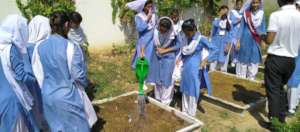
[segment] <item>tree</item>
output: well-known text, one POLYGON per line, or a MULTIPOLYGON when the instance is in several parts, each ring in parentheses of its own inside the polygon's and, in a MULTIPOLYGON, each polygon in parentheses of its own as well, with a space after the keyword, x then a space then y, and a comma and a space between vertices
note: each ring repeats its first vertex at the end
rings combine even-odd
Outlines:
POLYGON ((53 12, 58 11, 64 11, 68 12, 76 10, 75 9, 75 2, 72 0, 16 0, 17 5, 22 14, 28 19, 30 20, 33 17, 37 15, 41 15, 48 16, 53 12))
MULTIPOLYGON (((161 16, 167 15, 170 13, 171 9, 176 8, 182 11, 189 8, 196 7, 200 8, 204 8, 204 11, 208 11, 206 13, 211 15, 215 15, 217 14, 216 10, 217 11, 222 1, 223 0, 154 0, 155 4, 156 5, 158 10, 158 14, 161 16)), ((129 2, 134 0, 111 0, 111 7, 113 8, 112 15, 112 20, 115 24, 117 16, 119 18, 121 22, 133 22, 134 11, 132 11, 126 8, 125 5, 129 2)))

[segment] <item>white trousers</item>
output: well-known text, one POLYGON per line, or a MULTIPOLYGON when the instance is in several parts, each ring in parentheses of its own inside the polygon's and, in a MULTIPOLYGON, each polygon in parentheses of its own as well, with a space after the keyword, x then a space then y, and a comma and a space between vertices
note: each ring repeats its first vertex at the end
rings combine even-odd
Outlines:
POLYGON ((250 80, 255 80, 256 78, 256 76, 258 72, 259 64, 257 63, 249 63, 251 64, 242 63, 238 62, 236 66, 236 72, 237 76, 242 78, 246 78, 250 80))
MULTIPOLYGON (((210 71, 216 71, 219 64, 217 61, 213 61, 210 65, 210 71)), ((220 66, 220 71, 225 72, 227 72, 228 62, 226 63, 225 61, 225 63, 220 65, 221 67, 220 66)))
POLYGON ((172 83, 172 84, 171 86, 167 88, 160 85, 155 85, 155 91, 154 89, 155 97, 156 99, 162 103, 166 105, 170 105, 170 104, 172 101, 174 93, 174 85, 173 85, 175 83, 172 83))
POLYGON ((22 115, 19 113, 18 112, 17 118, 16 116, 17 120, 16 125, 14 129, 14 132, 29 132, 29 131, 26 125, 25 120, 24 120, 22 115))
POLYGON ((289 88, 288 91, 288 97, 289 107, 289 111, 293 111, 293 112, 295 111, 297 106, 299 105, 300 93, 300 86, 297 87, 299 88, 289 88))
POLYGON ((196 97, 190 96, 183 93, 182 100, 182 112, 194 117, 195 115, 196 117, 197 106, 197 102, 196 97))

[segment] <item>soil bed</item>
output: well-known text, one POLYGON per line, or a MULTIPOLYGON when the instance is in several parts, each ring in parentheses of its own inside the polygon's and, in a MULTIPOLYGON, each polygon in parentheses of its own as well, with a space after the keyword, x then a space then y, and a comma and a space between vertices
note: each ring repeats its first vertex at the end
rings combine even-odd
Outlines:
POLYGON ((110 102, 104 103, 95 107, 100 121, 99 126, 102 128, 98 128, 97 131, 92 131, 95 132, 103 131, 106 132, 117 132, 115 131, 132 132, 173 132, 189 125, 188 123, 181 119, 177 117, 172 113, 164 110, 150 103, 146 104, 146 117, 142 119, 139 115, 136 101, 137 97, 135 94, 130 96, 126 96, 115 100, 110 102))
POLYGON ((265 90, 264 86, 260 83, 257 83, 243 79, 240 79, 236 77, 228 75, 218 72, 211 72, 209 74, 212 85, 212 96, 231 102, 239 105, 244 106, 248 104, 253 103, 259 100, 264 97, 265 97, 265 90))

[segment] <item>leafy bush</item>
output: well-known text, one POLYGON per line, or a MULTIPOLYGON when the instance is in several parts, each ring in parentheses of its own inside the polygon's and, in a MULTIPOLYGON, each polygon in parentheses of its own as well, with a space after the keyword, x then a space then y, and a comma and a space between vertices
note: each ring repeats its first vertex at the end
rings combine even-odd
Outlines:
POLYGON ((68 12, 76 10, 75 9, 75 2, 71 0, 16 0, 16 3, 19 9, 23 15, 24 16, 28 19, 30 20, 33 17, 37 15, 49 16, 52 12, 59 11, 64 11, 68 12))
MULTIPOLYGON (((204 8, 207 13, 209 14, 216 15, 217 12, 216 12, 222 2, 222 0, 154 0, 156 7, 157 5, 158 14, 161 16, 165 16, 170 14, 171 9, 176 8, 182 11, 189 8, 194 7, 204 8)), ((127 3, 134 0, 111 0, 111 7, 113 8, 112 15, 112 20, 115 24, 117 16, 119 18, 121 22, 129 23, 133 22, 133 20, 135 12, 130 10, 127 8, 126 7, 126 3, 127 3)))

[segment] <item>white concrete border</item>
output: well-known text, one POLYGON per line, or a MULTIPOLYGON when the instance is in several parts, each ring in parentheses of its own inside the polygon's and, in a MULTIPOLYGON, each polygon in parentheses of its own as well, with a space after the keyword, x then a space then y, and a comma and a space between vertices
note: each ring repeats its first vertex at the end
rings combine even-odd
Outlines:
MULTIPOLYGON (((154 99, 148 96, 147 97, 149 101, 149 102, 169 112, 173 113, 178 117, 183 120, 191 124, 192 125, 190 125, 186 127, 176 131, 177 132, 186 132, 201 131, 200 127, 204 125, 204 123, 195 118, 185 114, 178 110, 169 106, 165 105, 154 99)), ((97 100, 93 101, 93 105, 100 105, 107 102, 110 102, 119 98, 136 94, 138 94, 138 92, 137 91, 133 91, 114 97, 106 98, 101 100, 97 100)))

